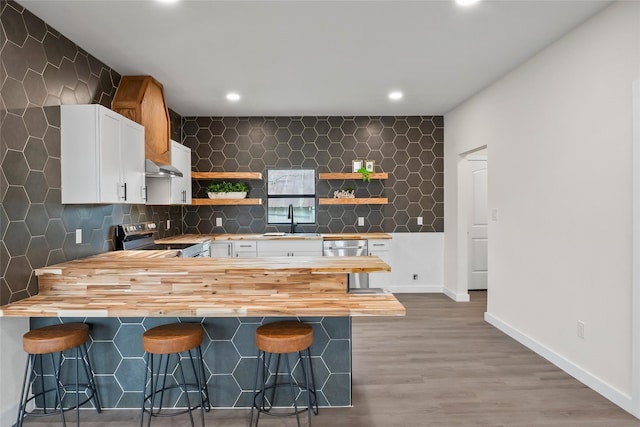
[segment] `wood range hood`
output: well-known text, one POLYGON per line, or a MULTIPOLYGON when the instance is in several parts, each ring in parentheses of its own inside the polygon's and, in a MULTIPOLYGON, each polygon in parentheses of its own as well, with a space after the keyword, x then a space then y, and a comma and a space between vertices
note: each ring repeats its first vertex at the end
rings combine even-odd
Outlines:
POLYGON ((162 84, 150 76, 123 76, 120 82, 112 103, 112 110, 144 126, 145 130, 145 157, 150 165, 149 160, 158 165, 170 165, 171 161, 170 154, 170 121, 168 109, 165 102, 162 84))

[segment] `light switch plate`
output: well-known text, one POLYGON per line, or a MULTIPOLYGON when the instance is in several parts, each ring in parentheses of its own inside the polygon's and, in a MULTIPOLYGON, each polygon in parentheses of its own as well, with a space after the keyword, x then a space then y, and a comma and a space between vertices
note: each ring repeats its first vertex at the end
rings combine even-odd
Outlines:
POLYGON ((364 226, 364 217, 358 217, 358 226, 364 226))
POLYGON ((167 230, 171 228, 171 220, 166 220, 166 228, 167 230))
POLYGON ((417 217, 417 225, 423 225, 423 217, 417 217))
POLYGON ((216 218, 215 219, 215 225, 218 227, 222 226, 222 218, 218 217, 216 218))
POLYGON ((82 242, 82 229, 76 229, 75 232, 75 236, 76 244, 81 244, 82 242))

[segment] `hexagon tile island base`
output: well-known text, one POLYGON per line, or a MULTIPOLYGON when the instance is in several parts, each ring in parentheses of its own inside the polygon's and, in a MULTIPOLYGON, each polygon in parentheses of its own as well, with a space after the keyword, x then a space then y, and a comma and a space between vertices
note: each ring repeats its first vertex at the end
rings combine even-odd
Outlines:
MULTIPOLYGON (((89 355, 95 372, 98 390, 103 408, 138 409, 143 398, 141 392, 144 370, 143 350, 141 344, 142 332, 158 325, 180 321, 202 323, 205 332, 202 347, 208 386, 213 406, 217 408, 250 408, 256 359, 255 330, 263 324, 283 320, 283 318, 150 318, 31 318, 30 325, 32 329, 59 323, 85 322, 90 325, 89 355)), ((312 325, 314 332, 314 341, 311 352, 319 405, 323 407, 351 406, 351 319, 347 317, 298 318, 312 325)), ((187 405, 177 392, 167 397, 168 407, 181 408, 187 405)))

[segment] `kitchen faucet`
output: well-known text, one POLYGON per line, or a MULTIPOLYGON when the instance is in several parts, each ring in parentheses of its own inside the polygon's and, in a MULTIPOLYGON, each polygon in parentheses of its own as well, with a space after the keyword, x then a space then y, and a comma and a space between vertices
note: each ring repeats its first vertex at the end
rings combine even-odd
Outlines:
POLYGON ((288 207, 288 214, 287 218, 291 220, 291 224, 290 233, 294 233, 295 224, 294 219, 294 209, 292 204, 291 203, 288 207))

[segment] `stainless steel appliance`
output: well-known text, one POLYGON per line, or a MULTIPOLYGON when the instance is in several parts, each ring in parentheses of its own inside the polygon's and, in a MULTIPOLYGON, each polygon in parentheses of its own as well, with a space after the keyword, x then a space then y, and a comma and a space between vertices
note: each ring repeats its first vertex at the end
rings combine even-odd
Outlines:
POLYGON ((116 250, 178 250, 178 257, 209 257, 209 243, 176 244, 171 243, 155 243, 153 234, 157 233, 157 225, 152 222, 145 222, 141 223, 116 225, 115 229, 114 244, 116 250))
MULTIPOLYGON (((323 256, 368 256, 368 240, 327 240, 323 242, 323 256)), ((349 289, 369 288, 368 274, 366 273, 349 273, 349 289)))

